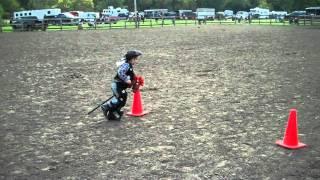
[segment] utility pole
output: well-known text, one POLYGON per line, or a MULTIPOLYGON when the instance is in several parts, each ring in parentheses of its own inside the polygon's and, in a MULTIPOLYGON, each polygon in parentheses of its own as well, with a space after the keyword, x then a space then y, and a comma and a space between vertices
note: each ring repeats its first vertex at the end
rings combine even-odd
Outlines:
POLYGON ((134 7, 135 21, 135 25, 137 29, 138 27, 138 18, 137 9, 137 5, 136 0, 134 0, 134 7))
POLYGON ((135 14, 137 11, 137 7, 136 0, 134 0, 134 8, 135 14))

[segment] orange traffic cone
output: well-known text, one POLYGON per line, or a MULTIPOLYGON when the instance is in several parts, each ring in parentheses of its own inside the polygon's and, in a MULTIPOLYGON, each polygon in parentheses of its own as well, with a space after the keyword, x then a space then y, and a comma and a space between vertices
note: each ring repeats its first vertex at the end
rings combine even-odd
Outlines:
POLYGON ((143 106, 142 104, 140 91, 139 89, 135 91, 134 94, 131 110, 131 112, 126 113, 127 115, 134 116, 142 116, 150 112, 146 111, 143 111, 143 106))
POLYGON ((277 145, 290 149, 296 149, 301 148, 306 146, 306 144, 300 143, 298 139, 298 135, 297 118, 297 110, 295 109, 291 109, 290 112, 288 120, 286 129, 283 140, 277 140, 276 143, 277 145))

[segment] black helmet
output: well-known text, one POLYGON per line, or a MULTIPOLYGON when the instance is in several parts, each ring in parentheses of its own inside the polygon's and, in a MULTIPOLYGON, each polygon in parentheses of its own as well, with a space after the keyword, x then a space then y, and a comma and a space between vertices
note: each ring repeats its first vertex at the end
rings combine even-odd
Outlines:
POLYGON ((125 55, 125 57, 127 61, 131 60, 131 59, 139 56, 143 54, 139 51, 137 50, 132 50, 128 51, 125 55))

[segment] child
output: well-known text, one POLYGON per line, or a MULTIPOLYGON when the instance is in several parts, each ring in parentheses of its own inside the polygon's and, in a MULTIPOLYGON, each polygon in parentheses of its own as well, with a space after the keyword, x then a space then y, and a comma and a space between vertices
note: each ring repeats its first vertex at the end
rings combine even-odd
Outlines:
POLYGON ((113 81, 111 85, 111 87, 113 94, 113 98, 102 105, 101 104, 101 108, 105 117, 109 120, 120 120, 123 114, 121 110, 121 108, 125 106, 127 99, 127 94, 126 89, 132 87, 135 74, 134 75, 133 66, 137 63, 138 57, 143 54, 139 51, 133 50, 132 51, 128 51, 125 55, 122 63, 116 64, 119 65, 116 76, 115 76, 113 81))

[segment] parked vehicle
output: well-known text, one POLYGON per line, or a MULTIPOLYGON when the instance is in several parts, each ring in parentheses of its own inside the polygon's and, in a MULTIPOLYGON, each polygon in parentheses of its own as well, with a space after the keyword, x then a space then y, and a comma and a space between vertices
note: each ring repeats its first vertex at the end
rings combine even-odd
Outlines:
POLYGON ((175 19, 176 17, 176 13, 174 12, 166 12, 168 13, 164 13, 163 19, 175 19))
POLYGON ((111 24, 111 23, 115 24, 121 19, 117 16, 111 16, 107 15, 103 15, 98 19, 97 19, 96 23, 100 24, 104 23, 105 24, 111 24))
POLYGON ((127 16, 129 15, 129 11, 127 9, 119 8, 121 7, 115 8, 112 6, 108 6, 108 9, 103 9, 102 14, 102 15, 106 15, 111 17, 112 16, 119 16, 119 14, 125 14, 127 16))
POLYGON ((216 19, 221 20, 225 19, 225 17, 224 12, 217 12, 215 16, 216 19))
POLYGON ((283 22, 285 17, 287 14, 287 12, 285 11, 271 11, 270 14, 269 18, 278 20, 279 22, 283 22))
POLYGON ((316 16, 320 16, 320 7, 310 7, 306 8, 306 15, 316 16))
POLYGON ((183 18, 186 19, 196 19, 196 13, 194 12, 183 12, 182 15, 183 18))
POLYGON ((185 15, 184 17, 185 13, 192 13, 192 10, 178 10, 177 13, 177 17, 178 15, 179 19, 185 19, 185 15))
POLYGON ((99 18, 100 14, 99 16, 99 13, 95 12, 91 12, 77 11, 72 11, 68 12, 70 13, 76 17, 79 18, 80 22, 95 22, 95 20, 99 18))
POLYGON ((120 20, 126 20, 127 19, 129 15, 124 13, 119 13, 118 16, 120 20))
POLYGON ((236 19, 241 20, 247 20, 249 16, 249 13, 245 11, 238 11, 235 17, 236 19))
POLYGON ((234 15, 234 14, 233 10, 226 10, 225 9, 224 14, 225 19, 231 19, 234 15))
POLYGON ((21 17, 16 19, 12 21, 11 25, 13 30, 16 31, 29 31, 40 30, 45 31, 47 29, 48 25, 45 21, 41 20, 40 20, 35 16, 31 16, 27 17, 21 17))
POLYGON ((250 14, 251 14, 253 18, 265 19, 269 18, 270 13, 269 9, 267 9, 256 7, 257 8, 250 9, 250 14))
POLYGON ((306 11, 295 11, 291 13, 286 16, 285 15, 285 19, 289 21, 290 24, 294 23, 297 24, 299 23, 299 19, 302 17, 305 17, 306 15, 306 11))
POLYGON ((62 13, 57 15, 53 24, 58 25, 79 25, 80 21, 79 22, 79 18, 75 17, 75 16, 68 12, 64 12, 66 13, 62 13))
POLYGON ((57 9, 46 9, 34 10, 30 10, 20 11, 14 12, 13 17, 15 19, 23 17, 37 17, 38 20, 43 20, 44 18, 44 16, 55 16, 61 13, 61 9, 55 8, 57 9))
POLYGON ((168 12, 168 9, 146 9, 148 10, 144 10, 144 16, 145 18, 154 19, 158 19, 162 18, 163 15, 168 12))
POLYGON ((213 8, 197 8, 196 11, 197 15, 197 19, 200 20, 204 20, 209 19, 213 20, 215 17, 215 9, 213 8))
POLYGON ((55 25, 57 21, 56 16, 57 15, 45 15, 43 20, 48 24, 50 24, 55 25))

